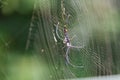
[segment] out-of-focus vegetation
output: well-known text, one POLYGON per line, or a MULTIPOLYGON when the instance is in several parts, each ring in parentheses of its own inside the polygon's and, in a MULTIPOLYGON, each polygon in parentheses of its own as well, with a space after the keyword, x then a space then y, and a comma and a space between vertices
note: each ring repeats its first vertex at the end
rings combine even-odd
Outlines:
POLYGON ((30 12, 32 11, 34 3, 34 0, 4 0, 2 1, 2 0, 0 1, 5 3, 5 5, 4 3, 1 9, 1 12, 5 15, 9 15, 14 13, 17 12, 21 14, 31 13, 30 12))
POLYGON ((71 62, 75 64, 79 64, 84 66, 84 68, 74 68, 66 64, 65 60, 65 56, 66 48, 62 48, 64 47, 63 41, 59 40, 53 30, 55 28, 54 24, 57 24, 58 20, 62 26, 64 22, 62 18, 61 0, 5 0, 1 0, 0 17, 0 80, 56 80, 68 78, 85 77, 92 76, 107 75, 118 74, 120 73, 119 46, 120 46, 119 41, 120 28, 119 19, 120 15, 119 14, 119 0, 63 0, 64 2, 63 4, 66 11, 66 14, 70 14, 70 18, 68 21, 68 32, 71 37, 76 36, 71 41, 72 45, 84 45, 85 47, 79 50, 77 49, 70 49, 70 56, 71 62), (56 43, 54 39, 56 37, 57 41, 56 43))
POLYGON ((24 56, 14 54, 13 56, 9 56, 8 67, 8 74, 7 78, 10 80, 45 80, 50 78, 48 77, 52 77, 49 72, 49 69, 47 68, 47 64, 43 63, 45 62, 41 60, 43 59, 39 59, 41 58, 33 55, 32 56, 28 55, 24 55, 24 56))

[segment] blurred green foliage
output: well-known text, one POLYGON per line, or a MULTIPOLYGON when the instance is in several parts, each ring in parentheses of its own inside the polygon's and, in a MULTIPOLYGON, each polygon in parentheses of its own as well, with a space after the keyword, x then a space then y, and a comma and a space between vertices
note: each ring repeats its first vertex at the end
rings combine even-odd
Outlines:
POLYGON ((9 15, 15 13, 13 12, 17 12, 21 14, 27 14, 31 12, 33 10, 34 0, 5 0, 7 1, 3 1, 7 4, 3 6, 2 9, 2 13, 5 15, 9 15))

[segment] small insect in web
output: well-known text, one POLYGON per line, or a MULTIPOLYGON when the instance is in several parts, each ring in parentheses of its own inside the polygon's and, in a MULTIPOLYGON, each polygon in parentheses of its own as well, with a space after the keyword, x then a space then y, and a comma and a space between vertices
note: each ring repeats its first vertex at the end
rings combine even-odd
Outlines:
POLYGON ((72 39, 69 38, 68 31, 66 25, 64 25, 63 29, 64 37, 63 38, 59 35, 58 30, 59 32, 59 21, 56 26, 56 24, 53 25, 56 27, 56 32, 55 30, 56 35, 59 39, 63 41, 63 44, 65 44, 66 48, 65 58, 67 63, 68 64, 72 66, 72 67, 76 67, 83 68, 85 66, 78 66, 71 63, 69 59, 69 50, 72 48, 81 49, 79 48, 84 48, 84 46, 74 46, 72 45, 70 40, 72 39))

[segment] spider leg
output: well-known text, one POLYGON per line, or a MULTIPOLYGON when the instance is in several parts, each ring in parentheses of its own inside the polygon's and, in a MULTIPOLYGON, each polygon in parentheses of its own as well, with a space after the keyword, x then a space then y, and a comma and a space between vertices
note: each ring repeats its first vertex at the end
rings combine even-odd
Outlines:
POLYGON ((72 46, 72 45, 69 47, 74 48, 84 48, 84 46, 72 46))
POLYGON ((66 24, 69 24, 69 20, 70 14, 68 14, 66 20, 66 24))
POLYGON ((68 47, 65 55, 67 63, 69 64, 70 63, 69 58, 68 56, 70 47, 68 47))
POLYGON ((71 63, 69 59, 69 49, 72 47, 68 47, 66 53, 65 58, 66 56, 66 62, 73 67, 83 68, 85 66, 77 66, 71 63))
POLYGON ((70 40, 72 40, 77 36, 75 35, 71 37, 70 40))
POLYGON ((61 40, 63 40, 61 36, 60 38, 60 35, 58 33, 58 29, 59 25, 58 27, 59 23, 59 21, 57 25, 55 23, 54 25, 56 28, 56 32, 55 30, 57 37, 61 40))
POLYGON ((63 49, 67 46, 63 46, 62 49, 63 49))

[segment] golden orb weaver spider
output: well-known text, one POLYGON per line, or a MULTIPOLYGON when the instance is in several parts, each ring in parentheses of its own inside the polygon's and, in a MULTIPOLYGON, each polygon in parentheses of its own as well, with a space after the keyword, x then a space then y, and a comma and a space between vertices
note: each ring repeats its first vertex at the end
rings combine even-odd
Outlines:
POLYGON ((84 48, 84 46, 74 46, 72 45, 69 37, 68 32, 66 25, 64 25, 63 30, 64 35, 64 39, 60 37, 59 33, 58 35, 59 25, 59 21, 57 25, 55 23, 54 26, 56 27, 56 31, 55 32, 58 38, 63 41, 63 45, 64 43, 67 48, 65 55, 66 62, 72 66, 72 67, 76 67, 83 68, 83 66, 77 66, 71 63, 69 59, 69 52, 70 48, 78 48, 76 49, 84 48))

